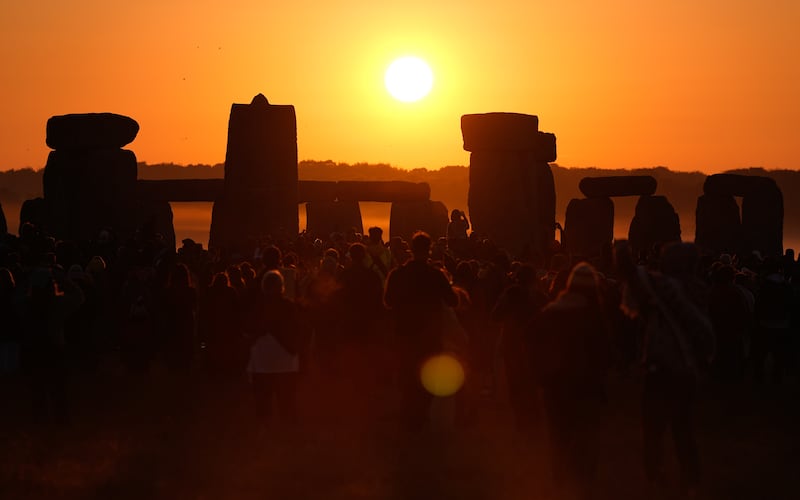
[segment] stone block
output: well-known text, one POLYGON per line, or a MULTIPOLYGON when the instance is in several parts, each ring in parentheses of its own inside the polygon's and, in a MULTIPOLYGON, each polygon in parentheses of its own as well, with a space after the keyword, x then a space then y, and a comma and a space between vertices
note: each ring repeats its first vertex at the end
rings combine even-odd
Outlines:
POLYGON ((649 251, 657 244, 681 241, 681 233, 679 217, 670 202, 663 196, 640 196, 635 209, 635 214, 630 226, 628 239, 635 256, 649 251))
POLYGON ((540 162, 544 162, 548 163, 557 161, 556 135, 552 133, 542 132, 538 132, 537 135, 536 160, 540 162))
POLYGON ((298 182, 298 203, 313 202, 317 201, 322 202, 334 202, 337 198, 337 181, 319 181, 303 180, 298 182))
POLYGON ((535 150, 540 147, 540 139, 538 135, 538 116, 515 113, 496 112, 481 114, 469 114, 461 116, 461 125, 464 150, 471 152, 493 150, 535 150))
POLYGON ((356 201, 338 201, 334 202, 310 202, 306 204, 307 224, 307 231, 313 235, 327 240, 332 233, 345 233, 354 228, 356 232, 363 233, 363 223, 359 203, 356 201))
POLYGON ((227 148, 225 163, 225 177, 227 189, 234 191, 241 189, 267 189, 276 188, 292 190, 296 195, 298 178, 296 119, 294 107, 290 105, 272 105, 260 94, 249 104, 232 104, 229 122, 227 148))
POLYGON ((753 192, 743 197, 742 202, 742 229, 743 245, 747 251, 758 250, 764 257, 769 256, 778 257, 783 255, 783 234, 784 212, 783 196, 779 189, 770 187, 758 192, 753 192))
POLYGON ((213 202, 224 194, 225 187, 223 179, 179 179, 175 180, 136 180, 136 197, 142 199, 181 202, 213 202))
POLYGON ((657 188, 657 180, 651 176, 605 176, 603 177, 586 177, 581 180, 579 184, 580 191, 588 198, 600 198, 624 196, 646 196, 653 195, 657 188))
POLYGON ((427 201, 408 201, 392 203, 390 215, 390 237, 400 236, 408 242, 416 231, 425 231, 435 240, 440 237, 445 237, 447 233, 447 227, 449 220, 449 214, 446 206, 440 201, 427 201))
POLYGON ((704 250, 709 250, 715 253, 737 253, 743 250, 743 245, 740 215, 740 209, 733 195, 718 195, 704 194, 698 198, 696 212, 696 220, 695 243, 704 250))
POLYGON ((735 174, 715 174, 707 177, 704 183, 703 190, 704 194, 723 196, 728 195, 743 197, 754 193, 779 190, 777 185, 773 179, 762 176, 751 176, 735 174))
POLYGON ((135 120, 129 117, 112 113, 87 113, 85 114, 71 114, 51 117, 48 121, 46 127, 46 143, 50 148, 58 150, 79 150, 120 148, 132 142, 135 138, 139 130, 139 125, 135 120))
POLYGON ((430 200, 430 187, 428 183, 422 182, 418 183, 401 181, 338 181, 336 188, 338 201, 390 202, 420 202, 430 200))
POLYGON ((571 256, 589 259, 603 255, 603 249, 610 246, 613 240, 614 218, 614 205, 611 198, 598 198, 572 199, 567 206, 563 239, 564 248, 571 256))

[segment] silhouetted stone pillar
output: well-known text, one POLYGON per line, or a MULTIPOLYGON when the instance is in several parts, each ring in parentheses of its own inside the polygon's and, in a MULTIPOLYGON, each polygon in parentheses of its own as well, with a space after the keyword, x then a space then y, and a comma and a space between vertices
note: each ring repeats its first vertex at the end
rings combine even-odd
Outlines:
POLYGON ((333 233, 345 233, 354 228, 356 232, 363 233, 363 225, 359 202, 355 201, 336 201, 330 202, 319 201, 306 203, 307 225, 307 231, 315 236, 326 239, 333 233))
POLYGON ((743 197, 742 204, 742 232, 745 248, 749 250, 757 250, 764 256, 783 256, 783 227, 784 209, 782 193, 773 180, 770 186, 766 186, 743 197))
MULTIPOLYGON (((20 229, 26 223, 30 223, 38 228, 48 230, 47 223, 47 206, 43 198, 38 197, 31 199, 25 200, 21 206, 20 211, 20 229)), ((18 228, 18 234, 21 232, 18 228)))
POLYGON ((614 204, 610 198, 606 197, 583 199, 572 199, 567 206, 563 239, 563 243, 566 250, 570 255, 589 259, 601 256, 604 249, 611 246, 613 239, 614 217, 614 204))
POLYGON ((741 233, 740 209, 733 195, 719 195, 705 194, 698 197, 696 212, 696 220, 695 243, 702 248, 718 253, 722 252, 735 253, 741 252, 743 243, 741 233))
POLYGON ((251 238, 268 235, 275 239, 296 236, 299 228, 298 211, 298 181, 296 120, 294 107, 290 105, 271 105, 262 94, 257 94, 250 104, 233 104, 230 113, 225 169, 225 193, 216 203, 212 216, 212 227, 209 246, 229 247, 238 245, 251 238))
POLYGON ((470 151, 470 186, 468 196, 469 213, 473 230, 485 235, 517 257, 527 250, 546 254, 553 239, 555 218, 555 192, 551 170, 548 163, 556 159, 555 135, 538 131, 538 120, 536 116, 512 113, 489 113, 462 116, 462 131, 465 150, 470 151))
POLYGON ((763 256, 779 256, 783 254, 783 227, 784 209, 782 192, 773 179, 762 176, 752 176, 733 174, 716 174, 707 177, 703 187, 704 195, 698 199, 697 242, 716 252, 727 251, 731 247, 742 253, 747 253, 757 249, 763 256), (728 227, 733 225, 733 208, 731 201, 733 196, 742 196, 741 217, 741 229, 736 235, 736 241, 733 245, 725 241, 717 241, 709 237, 719 226, 728 227), (717 207, 719 212, 709 209, 710 215, 700 217, 701 199, 706 206, 711 198, 728 198, 725 202, 726 208, 717 207))
POLYGON ((438 238, 446 236, 449 219, 449 214, 446 206, 440 201, 414 201, 410 202, 393 202, 391 206, 389 227, 390 237, 400 236, 408 242, 416 231, 426 231, 434 241, 438 238))
POLYGON ((137 161, 134 153, 128 150, 104 149, 53 151, 49 154, 43 177, 43 193, 48 206, 48 218, 56 236, 64 238, 86 240, 94 238, 102 228, 109 227, 120 233, 131 233, 136 229, 134 207, 137 176, 137 161))
POLYGON ((139 126, 132 118, 111 113, 90 113, 55 116, 48 119, 46 143, 55 150, 50 153, 43 173, 44 213, 43 224, 50 233, 59 238, 74 240, 87 240, 95 238, 100 230, 107 227, 113 229, 122 237, 133 234, 136 228, 136 194, 137 162, 133 152, 121 148, 136 138, 139 126))
POLYGON ((649 252, 655 244, 677 241, 681 241, 681 232, 679 218, 673 207, 665 196, 641 196, 636 204, 634 217, 629 228, 629 239, 634 255, 639 255, 643 252, 649 252))

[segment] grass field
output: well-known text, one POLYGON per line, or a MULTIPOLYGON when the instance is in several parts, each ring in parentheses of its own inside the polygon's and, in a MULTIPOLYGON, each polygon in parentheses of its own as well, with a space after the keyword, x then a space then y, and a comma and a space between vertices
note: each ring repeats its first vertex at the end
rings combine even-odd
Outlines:
MULTIPOLYGON (((59 429, 35 426, 27 422, 27 395, 21 379, 3 378, 3 407, 0 418, 0 499, 110 498, 141 499, 289 499, 293 498, 372 499, 460 498, 469 499, 568 499, 574 496, 551 485, 544 425, 539 425, 524 433, 515 431, 503 392, 476 399, 477 421, 470 427, 452 427, 447 416, 448 400, 439 400, 432 409, 433 424, 421 433, 403 432, 392 417, 398 408, 395 393, 389 385, 356 413, 350 388, 345 385, 324 385, 312 374, 299 385, 300 422, 292 428, 276 424, 264 430, 256 424, 247 380, 218 381, 201 374, 180 378, 157 369, 145 377, 133 378, 108 366, 98 375, 73 375, 70 380, 73 412, 71 426, 59 429)), ((705 384, 699 392, 697 423, 704 476, 700 498, 731 499, 800 499, 799 409, 796 385, 727 391, 705 384)), ((609 405, 604 415, 598 417, 604 453, 595 490, 598 499, 651 498, 641 471, 638 402, 639 384, 635 378, 615 378, 609 382, 609 405)), ((674 456, 668 443, 668 475, 673 485, 677 482, 674 456)), ((676 486, 668 485, 659 498, 673 498, 676 486)))

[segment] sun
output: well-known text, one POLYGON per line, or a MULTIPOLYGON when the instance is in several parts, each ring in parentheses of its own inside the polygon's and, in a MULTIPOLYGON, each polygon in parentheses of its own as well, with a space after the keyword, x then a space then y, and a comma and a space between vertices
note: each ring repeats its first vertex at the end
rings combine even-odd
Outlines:
POLYGON ((417 57, 411 56, 406 56, 394 60, 389 66, 385 74, 385 85, 388 91, 395 99, 405 102, 412 102, 417 101, 425 97, 431 91, 433 84, 433 73, 429 65, 423 60, 417 57))

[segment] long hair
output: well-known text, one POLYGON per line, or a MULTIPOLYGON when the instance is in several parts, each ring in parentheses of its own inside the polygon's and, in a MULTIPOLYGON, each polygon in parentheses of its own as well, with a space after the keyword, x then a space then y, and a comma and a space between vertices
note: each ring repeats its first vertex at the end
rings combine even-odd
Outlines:
POLYGON ((574 266, 567 279, 566 289, 561 293, 572 293, 580 295, 586 298, 592 303, 598 305, 601 303, 600 282, 599 276, 595 268, 590 264, 586 262, 580 262, 574 266))

